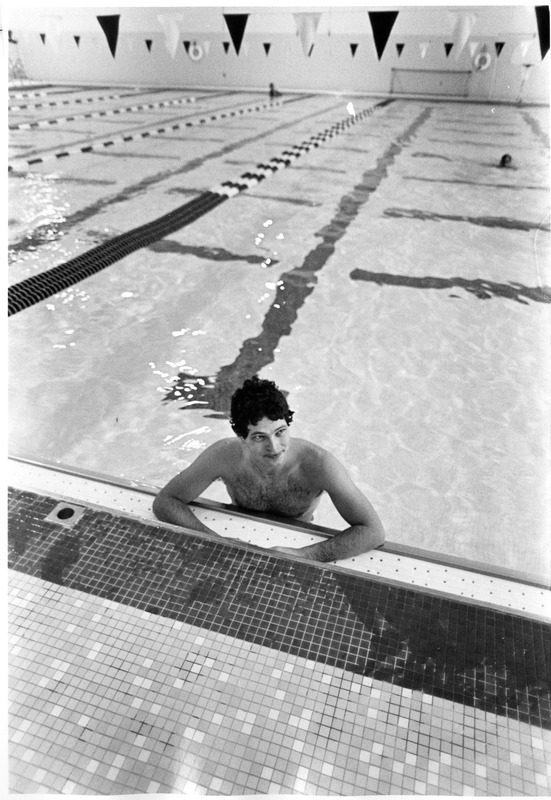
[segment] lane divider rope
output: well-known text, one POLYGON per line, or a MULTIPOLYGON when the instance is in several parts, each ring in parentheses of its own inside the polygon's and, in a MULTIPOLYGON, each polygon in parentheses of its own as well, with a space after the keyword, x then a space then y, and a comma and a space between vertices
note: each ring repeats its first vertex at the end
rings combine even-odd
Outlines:
POLYGON ((70 122, 82 119, 89 119, 117 115, 137 111, 179 105, 196 102, 196 97, 190 97, 145 104, 134 105, 126 107, 96 111, 34 122, 24 122, 8 126, 9 130, 26 130, 46 127, 65 122, 70 122))
POLYGON ((8 287, 8 317, 62 291, 109 266, 128 255, 159 240, 192 223, 228 199, 250 188, 281 169, 292 165, 295 160, 373 113, 377 107, 385 106, 390 101, 382 101, 330 127, 297 145, 282 151, 281 157, 274 157, 266 163, 258 163, 254 171, 243 173, 236 181, 225 181, 176 209, 157 219, 119 235, 64 263, 8 287))
POLYGON ((314 135, 299 145, 292 146, 281 153, 281 157, 274 157, 266 163, 259 163, 254 171, 244 173, 235 181, 226 181, 210 189, 211 192, 225 195, 231 197, 259 183, 267 177, 282 168, 289 166, 304 153, 306 153, 360 121, 373 113, 378 106, 386 105, 387 101, 382 101, 326 129, 321 133, 314 135))
POLYGON ((21 172, 30 167, 53 159, 58 160, 76 154, 87 153, 109 147, 117 143, 133 141, 155 135, 168 133, 182 128, 205 124, 209 122, 275 107, 282 106, 281 102, 271 101, 236 110, 212 114, 206 114, 197 120, 164 125, 162 127, 152 128, 131 134, 118 134, 105 140, 70 146, 64 149, 25 159, 19 157, 11 161, 8 165, 8 172, 13 171, 21 172))
MULTIPOLYGON (((57 106, 90 103, 114 99, 121 99, 128 96, 128 94, 109 94, 111 95, 90 96, 82 98, 75 98, 64 100, 58 100, 47 102, 42 102, 34 104, 27 104, 16 106, 9 106, 10 111, 31 109, 57 107, 57 106)), ((46 92, 40 92, 31 94, 22 94, 10 95, 10 100, 29 97, 37 97, 42 96, 46 97, 53 96, 46 92)))

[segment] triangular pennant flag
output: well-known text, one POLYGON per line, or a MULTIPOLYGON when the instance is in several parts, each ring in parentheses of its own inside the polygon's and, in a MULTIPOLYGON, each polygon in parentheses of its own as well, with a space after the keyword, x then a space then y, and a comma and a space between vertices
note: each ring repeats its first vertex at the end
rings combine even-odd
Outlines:
POLYGON ((454 45, 452 44, 454 43, 446 43, 444 44, 446 55, 446 57, 448 57, 454 45))
POLYGON ((120 15, 102 15, 97 17, 98 22, 102 28, 106 37, 112 56, 115 57, 116 48, 118 39, 120 15))
POLYGON ((541 58, 543 61, 550 47, 550 19, 549 6, 536 6, 535 8, 540 46, 541 58))
POLYGON ((420 43, 419 45, 421 54, 421 58, 424 59, 430 45, 430 42, 426 42, 424 43, 420 43))
POLYGON ((357 49, 358 45, 357 43, 351 43, 350 46, 352 54, 352 56, 353 58, 357 49))
POLYGON ((460 55, 464 48, 468 40, 474 26, 477 18, 475 14, 461 13, 458 18, 455 27, 453 37, 456 50, 456 59, 459 59, 460 55))
POLYGON ((178 21, 174 16, 166 15, 157 15, 157 18, 163 30, 166 46, 174 60, 178 48, 180 35, 178 21))
POLYGON ((80 44, 80 38, 82 38, 78 35, 75 35, 74 38, 75 42, 77 46, 78 48, 80 44))
POLYGON ((152 40, 150 39, 146 39, 145 42, 149 53, 150 51, 151 53, 152 44, 152 40))
POLYGON ((378 58, 379 61, 382 56, 392 29, 399 12, 395 11, 384 11, 382 12, 368 12, 376 47, 378 58))
POLYGON ((249 14, 223 14, 224 18, 237 55, 239 55, 239 51, 244 34, 249 14))
POLYGON ((46 34, 42 33, 39 35, 42 41, 44 45, 46 41, 46 34))
POLYGON ((311 55, 314 42, 313 41, 321 17, 321 13, 300 12, 294 14, 295 23, 297 30, 297 35, 300 37, 304 54, 308 57, 311 55))
POLYGON ((498 58, 503 48, 505 43, 503 42, 495 42, 496 57, 497 56, 498 58))
POLYGON ((183 44, 187 55, 189 53, 189 49, 191 42, 188 40, 186 40, 182 42, 184 43, 183 44))
POLYGON ((263 45, 265 52, 266 56, 268 56, 270 50, 271 44, 272 43, 263 43, 263 45))
POLYGON ((230 46, 230 43, 228 42, 223 42, 223 46, 226 54, 227 54, 230 46))
POLYGON ((397 43, 396 46, 398 57, 400 57, 404 47, 404 43, 397 43))
POLYGON ((514 50, 511 59, 511 64, 519 65, 524 63, 526 59, 528 50, 533 40, 526 40, 519 43, 514 50))
POLYGON ((55 54, 59 54, 59 40, 62 32, 61 17, 55 16, 46 16, 45 21, 46 35, 48 38, 49 45, 53 50, 55 54))

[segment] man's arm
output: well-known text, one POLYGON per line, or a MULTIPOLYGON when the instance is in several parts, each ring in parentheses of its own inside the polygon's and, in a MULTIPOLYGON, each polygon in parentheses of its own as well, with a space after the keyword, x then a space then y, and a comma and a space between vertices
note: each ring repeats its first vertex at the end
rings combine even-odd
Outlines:
POLYGON ((191 465, 167 483, 155 498, 152 509, 155 515, 159 520, 182 526, 194 530, 219 535, 201 522, 190 509, 188 504, 194 500, 215 480, 221 476, 227 450, 227 441, 221 441, 212 445, 199 455, 191 465))
POLYGON ((354 483, 341 463, 329 453, 325 453, 319 467, 320 486, 327 491, 337 510, 350 526, 331 538, 300 548, 271 548, 277 551, 297 555, 312 561, 330 562, 352 557, 382 545, 385 540, 384 528, 372 505, 354 483))

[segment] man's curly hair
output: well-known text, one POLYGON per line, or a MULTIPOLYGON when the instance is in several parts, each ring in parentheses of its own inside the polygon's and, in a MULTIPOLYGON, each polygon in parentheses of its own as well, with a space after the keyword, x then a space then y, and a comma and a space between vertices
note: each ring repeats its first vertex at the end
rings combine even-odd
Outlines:
POLYGON ((264 417, 273 421, 284 419, 290 425, 294 412, 289 407, 286 398, 273 381, 261 379, 254 375, 251 379, 247 379, 242 386, 235 391, 231 399, 230 417, 230 423, 234 432, 243 439, 247 438, 249 425, 254 426, 264 417))

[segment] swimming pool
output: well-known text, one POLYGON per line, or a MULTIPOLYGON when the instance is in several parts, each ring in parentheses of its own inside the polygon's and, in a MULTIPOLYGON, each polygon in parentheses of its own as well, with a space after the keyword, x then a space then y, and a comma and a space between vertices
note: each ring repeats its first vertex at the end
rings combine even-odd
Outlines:
MULTIPOLYGON (((10 135, 14 169, 10 172, 11 285, 64 263, 173 210, 227 181, 239 183, 239 177, 350 117, 347 104, 373 112, 300 153, 300 157, 170 235, 121 258, 104 270, 10 317, 10 450, 159 486, 190 463, 200 450, 230 431, 223 410, 233 387, 251 373, 274 379, 289 395, 294 433, 327 447, 344 462, 383 518, 389 540, 547 577, 549 570, 549 398, 548 147, 545 109, 402 100, 378 107, 374 98, 297 95, 271 107, 261 95, 238 93, 147 92, 128 89, 130 96, 92 102, 94 109, 114 109, 141 102, 154 107, 101 117, 81 118, 31 130, 14 129, 10 135), (57 159, 55 154, 80 142, 96 148, 57 159), (515 170, 495 168, 503 152, 514 153, 515 170), (187 102, 169 107, 155 105, 160 99, 187 102), (43 158, 29 168, 24 159, 43 158)), ((71 115, 64 110, 12 109, 10 124, 71 115)), ((104 97, 107 91, 56 87, 46 90, 54 98, 104 97)), ((341 526, 328 502, 315 517, 318 524, 341 526)), ((204 496, 227 499, 216 484, 204 496)))

